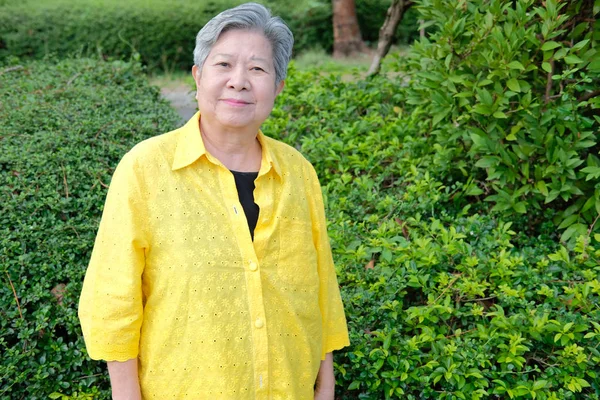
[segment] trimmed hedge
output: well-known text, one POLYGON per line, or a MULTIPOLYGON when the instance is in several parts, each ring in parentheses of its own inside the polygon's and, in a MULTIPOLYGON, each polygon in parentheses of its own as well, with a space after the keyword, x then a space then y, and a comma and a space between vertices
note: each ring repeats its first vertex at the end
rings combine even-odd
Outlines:
POLYGON ((51 0, 53 1, 30 2, 9 5, 0 9, 0 60, 10 55, 22 58, 42 58, 50 53, 62 57, 76 55, 99 55, 112 58, 128 60, 138 52, 142 61, 151 70, 191 69, 196 35, 200 28, 218 12, 241 3, 241 0, 221 0, 203 3, 182 0, 166 2, 158 0, 113 1, 83 0, 75 2, 67 0, 51 0))
MULTIPOLYGON (((47 0, 38 2, 9 2, 0 8, 0 61, 8 56, 41 58, 49 54, 55 54, 61 57, 75 55, 96 55, 127 60, 138 52, 142 61, 151 70, 189 69, 193 62, 192 57, 197 32, 211 18, 219 12, 243 2, 242 0, 218 0, 204 3, 185 0, 167 2, 156 0, 138 0, 125 2, 113 0, 82 0, 75 2, 67 0, 47 0)), ((324 1, 310 2, 305 1, 294 5, 278 1, 266 1, 266 5, 287 22, 295 35, 295 54, 318 46, 330 52, 333 45, 332 16, 331 2, 324 1)), ((391 0, 357 0, 357 11, 363 35, 366 41, 377 42, 378 34, 391 0)), ((399 29, 399 40, 406 42, 411 39, 406 25, 399 29)), ((414 17, 408 17, 410 32, 416 32, 416 22, 414 17)))
POLYGON ((47 399, 52 392, 104 393, 103 397, 108 399, 105 366, 87 359, 76 310, 84 273, 87 266, 112 171, 121 157, 136 142, 174 128, 180 118, 159 95, 158 89, 149 86, 140 66, 121 62, 104 62, 84 59, 53 64, 40 62, 0 67, 0 119, 2 123, 0 138, 0 269, 2 284, 0 288, 0 399, 47 399))

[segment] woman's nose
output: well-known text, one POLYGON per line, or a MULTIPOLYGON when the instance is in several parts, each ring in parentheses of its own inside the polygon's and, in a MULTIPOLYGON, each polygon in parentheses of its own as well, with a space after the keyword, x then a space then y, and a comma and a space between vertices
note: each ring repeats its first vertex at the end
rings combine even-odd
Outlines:
POLYGON ((245 90, 249 90, 250 86, 248 79, 247 72, 244 68, 236 67, 231 70, 231 74, 228 83, 228 87, 234 89, 238 91, 245 90))

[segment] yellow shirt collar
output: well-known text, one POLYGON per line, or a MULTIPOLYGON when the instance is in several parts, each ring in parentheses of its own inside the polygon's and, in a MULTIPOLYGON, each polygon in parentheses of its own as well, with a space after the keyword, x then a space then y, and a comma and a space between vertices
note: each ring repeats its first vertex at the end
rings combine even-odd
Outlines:
MULTIPOLYGON (((199 111, 180 129, 180 133, 172 165, 172 170, 177 170, 189 166, 202 156, 208 155, 200 132, 199 123, 200 113, 199 111)), ((281 178, 281 170, 277 157, 273 157, 268 138, 259 130, 257 138, 262 148, 262 158, 261 162, 260 175, 264 174, 272 167, 281 178)))

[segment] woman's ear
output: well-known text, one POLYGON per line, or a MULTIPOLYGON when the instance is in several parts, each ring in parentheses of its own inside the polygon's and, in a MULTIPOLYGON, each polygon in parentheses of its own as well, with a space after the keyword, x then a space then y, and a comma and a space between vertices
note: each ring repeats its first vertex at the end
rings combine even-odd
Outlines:
POLYGON ((192 75, 196 84, 197 85, 198 85, 199 73, 200 72, 199 68, 195 65, 193 65, 192 68, 192 75))
POLYGON ((192 70, 192 75, 194 79, 196 86, 196 90, 195 99, 198 100, 198 93, 199 81, 200 75, 199 77, 200 72, 199 68, 195 65, 193 65, 192 70))
POLYGON ((278 85, 276 89, 276 96, 280 94, 283 89, 285 85, 285 81, 281 81, 278 85))

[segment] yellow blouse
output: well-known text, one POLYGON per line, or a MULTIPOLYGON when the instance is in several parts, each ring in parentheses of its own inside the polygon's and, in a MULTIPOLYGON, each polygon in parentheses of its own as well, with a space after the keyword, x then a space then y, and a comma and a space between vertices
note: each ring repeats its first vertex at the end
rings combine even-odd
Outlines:
POLYGON ((144 399, 312 399, 315 378, 325 354, 350 344, 327 233, 322 196, 317 176, 311 164, 293 148, 259 133, 258 139, 262 147, 262 159, 254 193, 260 212, 253 243, 237 193, 234 178, 227 168, 204 149, 196 114, 183 128, 141 142, 122 158, 113 176, 79 304, 79 317, 90 358, 121 361, 138 357, 140 382, 144 399))

